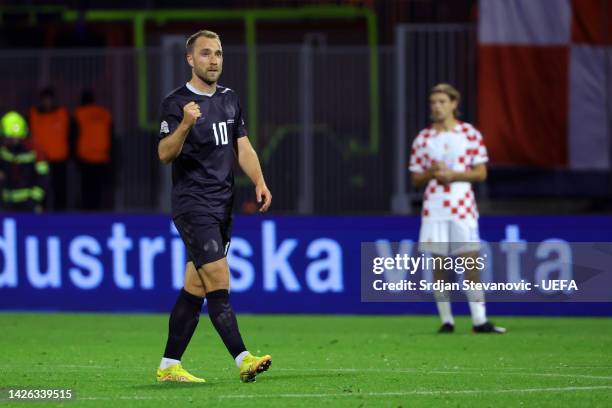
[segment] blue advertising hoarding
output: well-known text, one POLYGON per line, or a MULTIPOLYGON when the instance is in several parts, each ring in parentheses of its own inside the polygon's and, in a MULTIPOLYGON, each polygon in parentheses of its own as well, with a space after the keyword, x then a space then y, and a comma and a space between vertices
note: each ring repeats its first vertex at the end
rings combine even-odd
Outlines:
MULTIPOLYGON (((54 311, 168 312, 181 286, 185 261, 184 247, 169 217, 162 215, 109 215, 5 215, 0 218, 0 310, 54 311)), ((233 237, 228 258, 232 274, 232 303, 237 312, 268 313, 340 313, 344 314, 413 313, 435 313, 434 303, 362 303, 360 297, 360 250, 362 242, 416 240, 420 221, 418 217, 377 216, 342 217, 240 216, 235 219, 233 237)), ((556 217, 482 217, 480 222, 482 239, 493 242, 519 240, 538 242, 553 238, 570 242, 610 242, 612 216, 556 217)), ((612 303, 489 303, 488 309, 491 314, 582 315, 612 315, 612 303)), ((456 304, 457 312, 467 311, 466 304, 456 304)))

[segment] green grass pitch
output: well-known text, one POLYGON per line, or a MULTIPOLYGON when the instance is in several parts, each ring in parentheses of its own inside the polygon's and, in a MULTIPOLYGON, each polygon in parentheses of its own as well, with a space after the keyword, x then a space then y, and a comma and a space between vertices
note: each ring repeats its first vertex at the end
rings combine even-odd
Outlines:
POLYGON ((612 407, 612 320, 588 318, 498 318, 492 319, 510 330, 506 335, 475 335, 471 333, 469 319, 458 318, 456 332, 451 335, 437 335, 438 320, 432 316, 238 316, 245 342, 253 353, 270 353, 273 357, 273 366, 253 384, 240 384, 236 368, 205 314, 183 359, 184 366, 193 373, 207 379, 207 384, 156 384, 155 373, 165 343, 167 315, 37 314, 0 313, 0 388, 24 388, 68 388, 74 391, 76 400, 60 402, 0 402, 4 406, 127 407, 178 406, 276 407, 297 406, 318 407, 511 406, 601 406, 612 407))

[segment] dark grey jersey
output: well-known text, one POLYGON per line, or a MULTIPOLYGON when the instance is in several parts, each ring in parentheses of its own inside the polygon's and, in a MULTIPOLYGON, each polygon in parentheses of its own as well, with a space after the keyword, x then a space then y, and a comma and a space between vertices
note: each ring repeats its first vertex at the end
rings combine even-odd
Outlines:
POLYGON ((188 213, 208 213, 221 214, 231 211, 233 199, 233 171, 236 155, 236 140, 247 135, 240 104, 236 93, 228 88, 218 86, 214 94, 201 94, 187 83, 164 98, 161 109, 162 114, 159 140, 173 133, 183 119, 183 106, 192 101, 199 104, 201 115, 186 137, 181 153, 172 163, 172 213, 173 217, 188 213))

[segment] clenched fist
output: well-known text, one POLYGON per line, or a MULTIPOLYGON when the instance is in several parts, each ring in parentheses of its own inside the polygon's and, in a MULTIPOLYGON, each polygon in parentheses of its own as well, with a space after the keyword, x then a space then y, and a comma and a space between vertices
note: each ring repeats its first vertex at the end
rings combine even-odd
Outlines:
POLYGON ((201 115, 200 108, 198 104, 193 101, 186 104, 183 108, 183 117, 182 122, 187 126, 191 127, 195 124, 197 120, 201 115))

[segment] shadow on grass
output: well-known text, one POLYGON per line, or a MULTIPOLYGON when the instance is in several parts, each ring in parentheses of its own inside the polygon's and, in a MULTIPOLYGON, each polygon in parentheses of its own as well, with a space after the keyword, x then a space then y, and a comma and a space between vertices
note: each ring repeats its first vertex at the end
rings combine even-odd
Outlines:
MULTIPOLYGON (((206 383, 190 383, 170 382, 158 383, 140 384, 128 387, 135 390, 156 391, 166 391, 170 389, 207 389, 216 388, 220 386, 233 386, 242 384, 237 378, 226 378, 222 379, 208 380, 206 383)), ((304 379, 328 379, 342 377, 346 378, 355 376, 359 374, 358 372, 352 373, 304 373, 294 372, 288 373, 284 372, 280 373, 276 372, 263 374, 255 384, 262 384, 269 383, 276 384, 284 382, 290 382, 295 383, 295 380, 304 379)), ((247 388, 250 384, 244 384, 247 388)))
POLYGON ((260 378, 259 382, 264 383, 262 382, 279 381, 289 380, 295 384, 295 380, 308 378, 309 379, 314 379, 318 378, 325 379, 336 378, 341 377, 345 378, 352 377, 356 376, 360 374, 359 372, 345 372, 339 373, 335 372, 325 373, 315 373, 311 372, 301 373, 297 371, 293 372, 287 372, 266 374, 260 378))
POLYGON ((170 389, 209 389, 219 385, 218 383, 212 381, 208 381, 205 383, 197 383, 175 382, 152 383, 146 384, 140 384, 132 386, 127 388, 138 390, 155 391, 166 391, 170 389))

